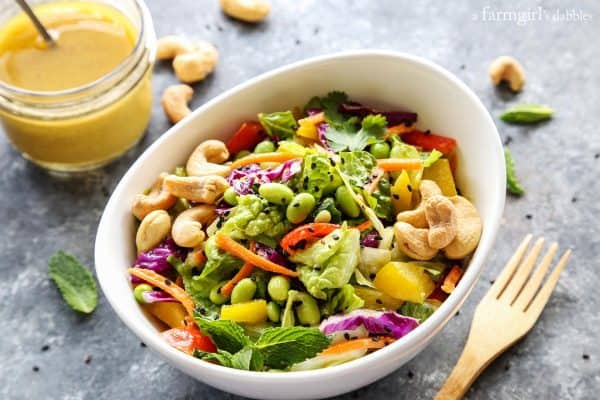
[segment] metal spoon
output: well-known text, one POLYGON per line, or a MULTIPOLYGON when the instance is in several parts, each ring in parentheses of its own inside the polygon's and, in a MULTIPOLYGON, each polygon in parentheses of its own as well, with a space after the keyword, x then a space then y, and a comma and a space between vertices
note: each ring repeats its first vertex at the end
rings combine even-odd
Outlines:
POLYGON ((56 43, 38 18, 35 14, 32 9, 25 0, 15 0, 18 4, 27 15, 43 38, 46 43, 50 46, 55 46, 56 43))

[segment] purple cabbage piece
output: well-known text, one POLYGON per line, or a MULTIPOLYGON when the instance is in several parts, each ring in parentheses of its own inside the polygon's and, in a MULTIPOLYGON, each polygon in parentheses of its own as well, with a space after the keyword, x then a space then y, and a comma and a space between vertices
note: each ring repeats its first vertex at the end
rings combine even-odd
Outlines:
POLYGON ((308 116, 312 116, 317 114, 323 111, 319 108, 314 107, 316 108, 310 108, 306 110, 306 112, 308 116))
POLYGON ((406 111, 383 111, 354 102, 350 102, 348 103, 342 103, 339 108, 340 112, 347 114, 355 115, 363 118, 368 115, 375 114, 380 114, 386 117, 388 126, 393 126, 401 124, 408 125, 414 124, 417 120, 417 113, 406 111))
POLYGON ((221 217, 227 214, 233 207, 223 201, 222 202, 221 201, 217 207, 216 206, 215 213, 220 217, 221 217))
POLYGON ((227 180, 229 184, 233 187, 237 194, 242 195, 253 193, 253 185, 258 184, 269 183, 278 180, 284 183, 290 180, 296 174, 300 172, 302 167, 301 160, 293 159, 285 162, 273 168, 262 170, 258 164, 251 164, 234 170, 228 175, 227 180))
POLYGON ((255 245, 255 250, 256 254, 277 264, 284 266, 288 266, 287 259, 280 253, 277 250, 257 242, 255 245))
POLYGON ((353 330, 363 324, 370 334, 379 335, 389 335, 397 339, 401 338, 413 330, 419 325, 418 321, 414 318, 404 316, 392 311, 379 311, 360 309, 344 315, 335 315, 327 319, 322 322, 319 329, 325 334, 330 334, 339 331, 353 330))
POLYGON ((361 244, 365 247, 377 248, 379 244, 378 234, 377 231, 372 231, 365 235, 365 236, 362 240, 361 244))
POLYGON ((166 302, 176 302, 178 301, 168 294, 162 291, 148 291, 142 293, 142 297, 145 303, 166 302))
POLYGON ((334 151, 330 146, 327 139, 325 134, 329 127, 329 124, 325 122, 319 122, 316 127, 317 129, 318 139, 321 145, 328 151, 334 153, 334 151))
MULTIPOLYGON (((176 245, 172 238, 168 237, 156 247, 146 252, 143 252, 139 254, 134 264, 134 267, 152 270, 157 273, 162 274, 172 269, 171 265, 167 260, 168 256, 173 255, 182 259, 186 256, 185 250, 176 245)), ((143 282, 142 280, 132 275, 131 281, 135 283, 143 282)))

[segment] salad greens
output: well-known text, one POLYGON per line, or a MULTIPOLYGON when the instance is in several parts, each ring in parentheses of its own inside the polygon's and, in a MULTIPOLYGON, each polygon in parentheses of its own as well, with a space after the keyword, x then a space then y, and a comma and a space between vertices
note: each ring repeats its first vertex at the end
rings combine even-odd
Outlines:
MULTIPOLYGON (((197 193, 210 192, 215 213, 206 221, 189 221, 186 234, 199 234, 201 238, 192 249, 176 235, 164 234, 160 243, 148 251, 139 253, 131 271, 135 301, 170 328, 160 334, 171 346, 205 361, 247 371, 308 370, 350 361, 402 338, 430 316, 455 287, 462 274, 461 259, 446 259, 446 247, 428 257, 414 255, 397 220, 401 212, 416 213, 427 176, 427 186, 450 196, 457 194, 454 179, 456 140, 416 129, 417 114, 403 110, 381 111, 353 101, 343 92, 335 91, 307 102, 302 116, 286 111, 259 114, 256 121, 246 121, 226 144, 213 139, 210 148, 223 156, 226 176, 212 176, 208 179, 222 184, 190 188, 191 199, 175 198, 178 205, 168 209, 175 227, 183 210, 208 204, 197 193)), ((65 290, 80 309, 90 309, 89 291, 80 287, 87 279, 80 270, 65 290)), ((429 229, 427 220, 414 222, 417 229, 429 229)), ((423 235, 419 240, 429 241, 429 235, 423 235)))
POLYGON ((60 250, 49 259, 48 264, 49 275, 57 286, 64 300, 73 310, 88 314, 95 310, 97 304, 97 290, 95 281, 92 275, 87 268, 82 265, 74 256, 64 251, 60 250))

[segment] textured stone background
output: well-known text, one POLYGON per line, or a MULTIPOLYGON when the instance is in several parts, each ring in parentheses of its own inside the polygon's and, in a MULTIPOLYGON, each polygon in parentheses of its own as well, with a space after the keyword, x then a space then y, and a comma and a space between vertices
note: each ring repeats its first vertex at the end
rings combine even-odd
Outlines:
MULTIPOLYGON (((221 59, 215 74, 197 86, 194 107, 251 77, 290 62, 335 51, 373 47, 409 52, 432 59, 460 77, 477 93, 494 116, 508 105, 523 102, 546 102, 557 110, 554 120, 531 127, 510 127, 497 120, 503 139, 510 143, 527 196, 507 201, 503 225, 483 276, 461 311, 425 351, 389 377, 340 399, 431 399, 454 364, 465 340, 473 310, 519 240, 529 231, 574 248, 575 253, 539 323, 526 339, 498 359, 480 378, 467 396, 471 399, 593 399, 600 393, 600 312, 598 261, 600 242, 598 233, 600 152, 598 101, 600 82, 600 3, 546 1, 542 7, 549 13, 577 8, 591 15, 590 22, 533 21, 521 26, 514 22, 481 21, 482 6, 476 1, 459 2, 339 1, 296 0, 276 1, 272 15, 261 25, 249 26, 230 20, 221 13, 216 0, 148 0, 158 34, 182 33, 209 40, 219 47, 221 59), (493 58, 506 52, 522 60, 529 77, 524 93, 514 96, 490 86, 485 69, 493 58)), ((165 65, 157 65, 155 77, 155 111, 147 136, 137 147, 119 161, 85 177, 60 181, 20 158, 2 135, 0 142, 0 322, 0 399, 201 399, 235 398, 202 384, 170 367, 148 349, 119 321, 102 296, 97 310, 87 318, 67 309, 47 275, 46 259, 58 249, 68 249, 92 267, 94 234, 104 206, 113 188, 135 158, 169 127, 157 101, 162 90, 176 80, 165 65)), ((524 11, 537 6, 537 2, 498 1, 490 10, 524 11)))

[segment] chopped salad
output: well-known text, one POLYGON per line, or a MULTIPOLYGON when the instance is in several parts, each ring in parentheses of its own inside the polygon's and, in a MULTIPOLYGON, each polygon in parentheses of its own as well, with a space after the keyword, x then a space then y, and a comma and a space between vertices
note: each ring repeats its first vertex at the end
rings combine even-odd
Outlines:
POLYGON ((302 110, 258 114, 257 121, 245 121, 227 142, 208 140, 193 148, 186 164, 158 177, 154 186, 135 198, 132 211, 140 222, 136 237, 138 256, 129 271, 138 303, 165 327, 161 337, 172 346, 195 357, 227 367, 257 371, 293 371, 323 368, 356 359, 386 346, 408 334, 426 320, 455 289, 480 238, 482 225, 474 204, 459 194, 454 178, 457 142, 453 139, 418 129, 416 112, 380 110, 352 101, 343 92, 332 92, 324 97, 313 97, 302 110))

